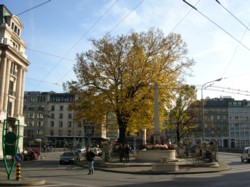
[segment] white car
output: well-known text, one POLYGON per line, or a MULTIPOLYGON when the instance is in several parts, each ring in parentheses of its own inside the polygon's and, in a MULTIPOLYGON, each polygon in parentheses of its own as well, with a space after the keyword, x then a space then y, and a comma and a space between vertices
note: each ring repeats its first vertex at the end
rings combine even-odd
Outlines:
POLYGON ((244 162, 245 161, 250 162, 250 147, 245 147, 241 156, 241 161, 244 162))
POLYGON ((86 147, 82 146, 84 147, 75 147, 77 148, 73 149, 79 153, 86 153, 86 147))

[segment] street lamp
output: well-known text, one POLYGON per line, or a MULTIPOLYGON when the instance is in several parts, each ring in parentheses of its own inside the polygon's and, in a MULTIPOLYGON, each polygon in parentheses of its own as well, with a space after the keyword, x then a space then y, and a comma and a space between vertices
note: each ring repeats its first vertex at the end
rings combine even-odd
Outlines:
POLYGON ((204 106, 203 93, 203 89, 212 85, 216 82, 218 82, 222 80, 222 78, 220 78, 218 79, 204 83, 201 88, 201 95, 202 109, 202 126, 203 130, 202 128, 203 132, 203 141, 205 141, 205 132, 204 117, 204 106))
POLYGON ((160 134, 159 119, 159 107, 158 96, 159 98, 158 91, 158 84, 156 81, 154 84, 154 141, 153 139, 154 143, 160 143, 160 134))

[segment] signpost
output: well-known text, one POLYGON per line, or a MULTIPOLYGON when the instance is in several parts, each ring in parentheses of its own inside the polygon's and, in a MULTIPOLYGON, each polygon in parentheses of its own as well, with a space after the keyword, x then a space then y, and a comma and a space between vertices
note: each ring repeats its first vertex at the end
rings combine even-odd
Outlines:
POLYGON ((15 160, 16 162, 20 162, 23 161, 23 155, 20 153, 19 153, 15 155, 15 160))

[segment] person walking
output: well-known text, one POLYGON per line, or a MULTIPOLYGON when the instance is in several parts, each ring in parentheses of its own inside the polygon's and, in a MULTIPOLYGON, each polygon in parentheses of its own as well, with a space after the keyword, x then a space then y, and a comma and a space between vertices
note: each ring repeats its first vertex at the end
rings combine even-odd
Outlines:
POLYGON ((94 171, 94 157, 96 156, 94 152, 93 153, 89 147, 87 147, 86 152, 86 159, 88 162, 88 167, 89 171, 88 175, 93 175, 94 171))
POLYGON ((130 153, 132 153, 130 146, 127 144, 124 149, 125 158, 125 162, 128 163, 128 161, 129 163, 130 153))

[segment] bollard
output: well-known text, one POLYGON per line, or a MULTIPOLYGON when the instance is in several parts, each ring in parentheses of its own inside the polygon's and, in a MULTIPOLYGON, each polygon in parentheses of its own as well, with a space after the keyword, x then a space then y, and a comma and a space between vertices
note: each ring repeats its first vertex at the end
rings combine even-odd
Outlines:
POLYGON ((16 180, 20 181, 21 179, 21 164, 19 163, 17 163, 16 168, 16 180))

